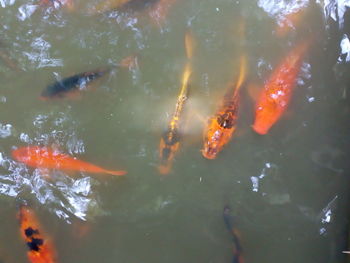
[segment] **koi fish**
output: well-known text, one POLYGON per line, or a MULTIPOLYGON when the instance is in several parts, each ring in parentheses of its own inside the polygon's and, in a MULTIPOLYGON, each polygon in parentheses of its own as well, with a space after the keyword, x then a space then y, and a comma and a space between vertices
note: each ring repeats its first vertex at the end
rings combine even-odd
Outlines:
POLYGON ((73 11, 74 9, 74 5, 73 0, 41 0, 40 3, 42 5, 58 7, 67 7, 68 10, 73 11))
POLYGON ((279 24, 275 32, 277 36, 282 37, 286 35, 293 29, 294 29, 301 24, 305 15, 305 11, 301 9, 300 9, 296 11, 288 14, 285 16, 279 24))
POLYGON ((28 258, 31 263, 53 263, 57 262, 56 257, 56 252, 51 242, 43 232, 42 233, 42 228, 34 212, 26 205, 22 205, 19 210, 18 216, 20 224, 20 229, 21 235, 23 239, 26 243, 29 250, 27 253, 28 258))
POLYGON ((77 171, 91 173, 101 173, 119 176, 127 174, 127 172, 122 170, 118 171, 108 170, 92 164, 73 158, 68 155, 59 152, 46 147, 32 146, 22 147, 12 151, 12 155, 14 159, 27 165, 31 167, 38 168, 56 169, 60 170, 71 171, 77 171))
POLYGON ((259 134, 263 135, 267 133, 272 126, 277 122, 288 107, 293 91, 296 85, 296 80, 302 64, 302 58, 307 51, 312 41, 308 40, 303 42, 294 48, 274 71, 267 82, 265 84, 255 106, 255 120, 252 126, 253 130, 259 134))
MULTIPOLYGON (((182 86, 180 92, 178 96, 177 101, 175 108, 175 112, 173 114, 166 131, 163 135, 160 142, 159 149, 159 154, 161 162, 159 166, 159 172, 162 174, 169 174, 175 154, 178 150, 180 145, 180 122, 184 107, 186 101, 188 96, 189 82, 190 77, 192 73, 192 68, 190 62, 188 61, 185 67, 182 77, 182 86)), ((193 49, 193 39, 190 33, 186 33, 185 37, 185 41, 186 53, 188 59, 192 59, 193 49)))
POLYGON ((101 13, 103 13, 112 10, 125 10, 140 11, 146 9, 161 0, 107 0, 102 2, 96 6, 91 10, 90 9, 90 14, 101 13))
POLYGON ((88 84, 110 72, 111 68, 104 68, 102 69, 97 69, 89 72, 85 72, 69 77, 65 78, 50 85, 41 93, 41 99, 57 98, 61 98, 65 97, 69 94, 71 94, 74 92, 78 92, 81 90, 86 88, 88 84))
POLYGON ((112 69, 117 67, 126 68, 130 69, 137 66, 137 58, 134 54, 121 60, 118 66, 114 66, 102 68, 97 69, 92 71, 80 73, 73 76, 68 77, 54 83, 48 86, 41 94, 41 99, 46 100, 46 99, 61 98, 68 96, 87 88, 89 84, 98 79, 109 73, 112 69))
POLYGON ((233 258, 232 263, 244 263, 243 252, 243 251, 240 240, 240 236, 239 232, 234 225, 234 219, 230 214, 230 209, 227 205, 226 207, 225 205, 223 213, 223 217, 225 224, 227 228, 230 232, 232 236, 233 240, 233 258))
POLYGON ((214 116, 209 119, 208 124, 204 131, 204 142, 202 151, 202 155, 208 159, 215 159, 217 155, 223 148, 231 139, 235 131, 237 126, 238 112, 240 100, 239 92, 245 80, 246 74, 246 66, 247 62, 245 56, 241 56, 240 63, 240 72, 238 80, 235 86, 234 86, 227 91, 224 97, 223 102, 214 116))

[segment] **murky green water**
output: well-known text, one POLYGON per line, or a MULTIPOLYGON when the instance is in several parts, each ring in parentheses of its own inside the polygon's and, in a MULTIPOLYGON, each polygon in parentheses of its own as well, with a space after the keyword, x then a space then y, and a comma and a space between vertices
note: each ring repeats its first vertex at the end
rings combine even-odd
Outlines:
POLYGON ((27 200, 54 241, 60 262, 177 262, 232 262, 232 239, 223 222, 222 213, 224 205, 230 205, 241 234, 246 262, 304 262, 344 262, 345 258, 341 253, 346 247, 348 201, 349 111, 348 95, 350 50, 346 36, 350 35, 348 11, 344 13, 347 2, 279 1, 179 0, 172 5, 164 22, 157 26, 146 11, 121 13, 116 11, 90 16, 85 14, 96 1, 80 1, 78 10, 70 12, 63 8, 40 7, 36 1, 0 0, 0 30, 1 52, 17 63, 19 69, 13 69, 2 59, 0 65, 1 82, 0 97, 0 192, 1 212, 0 259, 5 263, 26 262, 26 246, 20 238, 16 216, 18 203, 27 200), (254 103, 247 89, 253 84, 262 85, 287 52, 303 38, 300 27, 318 36, 307 55, 288 111, 266 136, 256 135, 250 127, 254 118, 254 103), (201 156, 203 124, 195 116, 207 117, 214 112, 228 85, 237 78, 239 53, 246 51, 249 62, 249 74, 242 93, 240 118, 236 135, 215 160, 206 160, 201 156), (189 29, 193 32, 195 43, 189 101, 186 105, 187 117, 182 143, 169 176, 160 176, 157 169, 159 140, 175 107, 186 57, 183 43, 185 32, 189 29), (52 171, 49 180, 42 177, 42 171, 29 168, 11 158, 11 150, 26 145, 53 146, 77 158, 111 169, 126 169, 129 175, 119 178, 81 173, 74 177, 61 171, 52 171), (138 69, 117 69, 96 83, 95 88, 81 93, 80 97, 72 99, 41 101, 39 97, 44 87, 58 79, 107 65, 115 65, 129 55, 138 55, 138 69), (308 10, 301 23, 285 37, 276 37, 277 20, 298 8, 308 10), (235 32, 242 16, 246 22, 246 39, 240 39, 235 32))

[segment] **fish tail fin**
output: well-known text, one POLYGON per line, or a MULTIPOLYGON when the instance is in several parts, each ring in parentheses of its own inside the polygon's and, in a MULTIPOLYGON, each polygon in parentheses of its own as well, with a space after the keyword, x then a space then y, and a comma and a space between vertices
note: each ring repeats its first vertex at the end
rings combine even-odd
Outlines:
POLYGON ((247 73, 247 58, 245 54, 242 54, 240 58, 239 74, 236 85, 235 93, 238 93, 240 89, 245 81, 247 73))
POLYGON ((129 70, 133 69, 138 68, 138 56, 135 54, 133 54, 121 60, 119 64, 120 67, 129 69, 129 70))
POLYGON ((228 230, 231 231, 232 229, 232 216, 230 214, 230 208, 227 204, 224 208, 223 212, 223 216, 224 222, 228 230))
POLYGON ((185 35, 185 45, 186 55, 188 59, 192 59, 193 55, 194 45, 195 44, 193 34, 191 30, 187 30, 186 34, 185 35))
POLYGON ((118 176, 122 176, 128 173, 126 172, 128 171, 122 170, 116 170, 118 171, 110 170, 105 170, 105 173, 112 175, 118 176))

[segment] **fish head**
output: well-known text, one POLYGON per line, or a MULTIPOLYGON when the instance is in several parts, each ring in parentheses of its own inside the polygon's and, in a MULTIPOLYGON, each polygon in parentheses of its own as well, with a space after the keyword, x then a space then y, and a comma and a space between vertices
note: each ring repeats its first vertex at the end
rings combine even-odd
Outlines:
POLYGON ((12 155, 13 157, 16 161, 24 163, 30 166, 37 167, 38 167, 50 157, 50 152, 45 147, 33 146, 30 146, 26 147, 21 147, 12 151, 12 155))
POLYGON ((201 151, 203 156, 208 159, 215 159, 217 155, 229 141, 230 140, 235 129, 235 126, 221 125, 220 124, 220 116, 216 117, 218 118, 212 118, 209 122, 208 126, 204 133, 204 142, 202 151, 201 151))
POLYGON ((286 106, 281 104, 275 99, 271 98, 270 94, 263 94, 259 104, 256 106, 255 113, 255 120, 253 125, 252 126, 253 130, 257 133, 261 135, 263 135, 267 134, 270 129, 276 122, 280 117, 284 111, 286 106))
POLYGON ((31 151, 29 147, 20 147, 20 148, 13 150, 12 153, 13 158, 17 161, 25 163, 29 162, 31 159, 31 155, 30 153, 31 151))
POLYGON ((208 159, 215 159, 217 154, 222 149, 221 142, 223 134, 223 129, 217 124, 216 120, 212 120, 209 122, 209 126, 207 130, 204 134, 204 142, 202 151, 201 151, 203 156, 208 159))

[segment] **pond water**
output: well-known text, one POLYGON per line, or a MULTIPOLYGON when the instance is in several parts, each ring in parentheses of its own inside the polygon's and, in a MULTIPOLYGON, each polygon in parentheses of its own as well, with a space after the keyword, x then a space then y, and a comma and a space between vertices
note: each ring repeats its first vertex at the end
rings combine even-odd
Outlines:
POLYGON ((0 198, 1 210, 0 261, 7 263, 28 262, 25 242, 20 238, 17 216, 19 203, 26 201, 37 215, 57 250, 58 262, 154 262, 200 262, 215 263, 232 262, 232 238, 223 221, 223 207, 229 205, 239 232, 246 262, 304 262, 345 262, 346 256, 341 252, 347 248, 349 168, 350 130, 349 118, 350 52, 350 2, 338 0, 317 1, 231 0, 191 0, 131 1, 128 6, 113 8, 96 0, 71 1, 67 4, 51 1, 0 0, 0 198), (254 118, 255 90, 262 86, 290 50, 310 36, 314 39, 305 55, 288 110, 266 135, 258 135, 251 128, 254 118), (237 131, 215 160, 204 159, 200 151, 203 146, 203 120, 214 114, 227 89, 238 77, 240 55, 244 52, 248 61, 246 81, 242 87, 237 131), (113 170, 124 169, 129 172, 123 178, 84 172, 72 173, 57 169, 46 171, 27 166, 13 159, 11 152, 16 148, 34 145, 52 147, 71 156, 113 170), (186 32, 191 32, 194 40, 191 64, 192 72, 181 130, 181 144, 168 175, 162 175, 158 172, 160 139, 174 111, 184 69, 187 62, 184 40, 186 32), (40 100, 40 95, 47 86, 66 77, 110 65, 112 70, 89 88, 66 98, 40 100), (138 64, 128 68, 116 67, 124 58, 135 55, 138 64), (244 36, 237 31, 244 20, 244 36))

